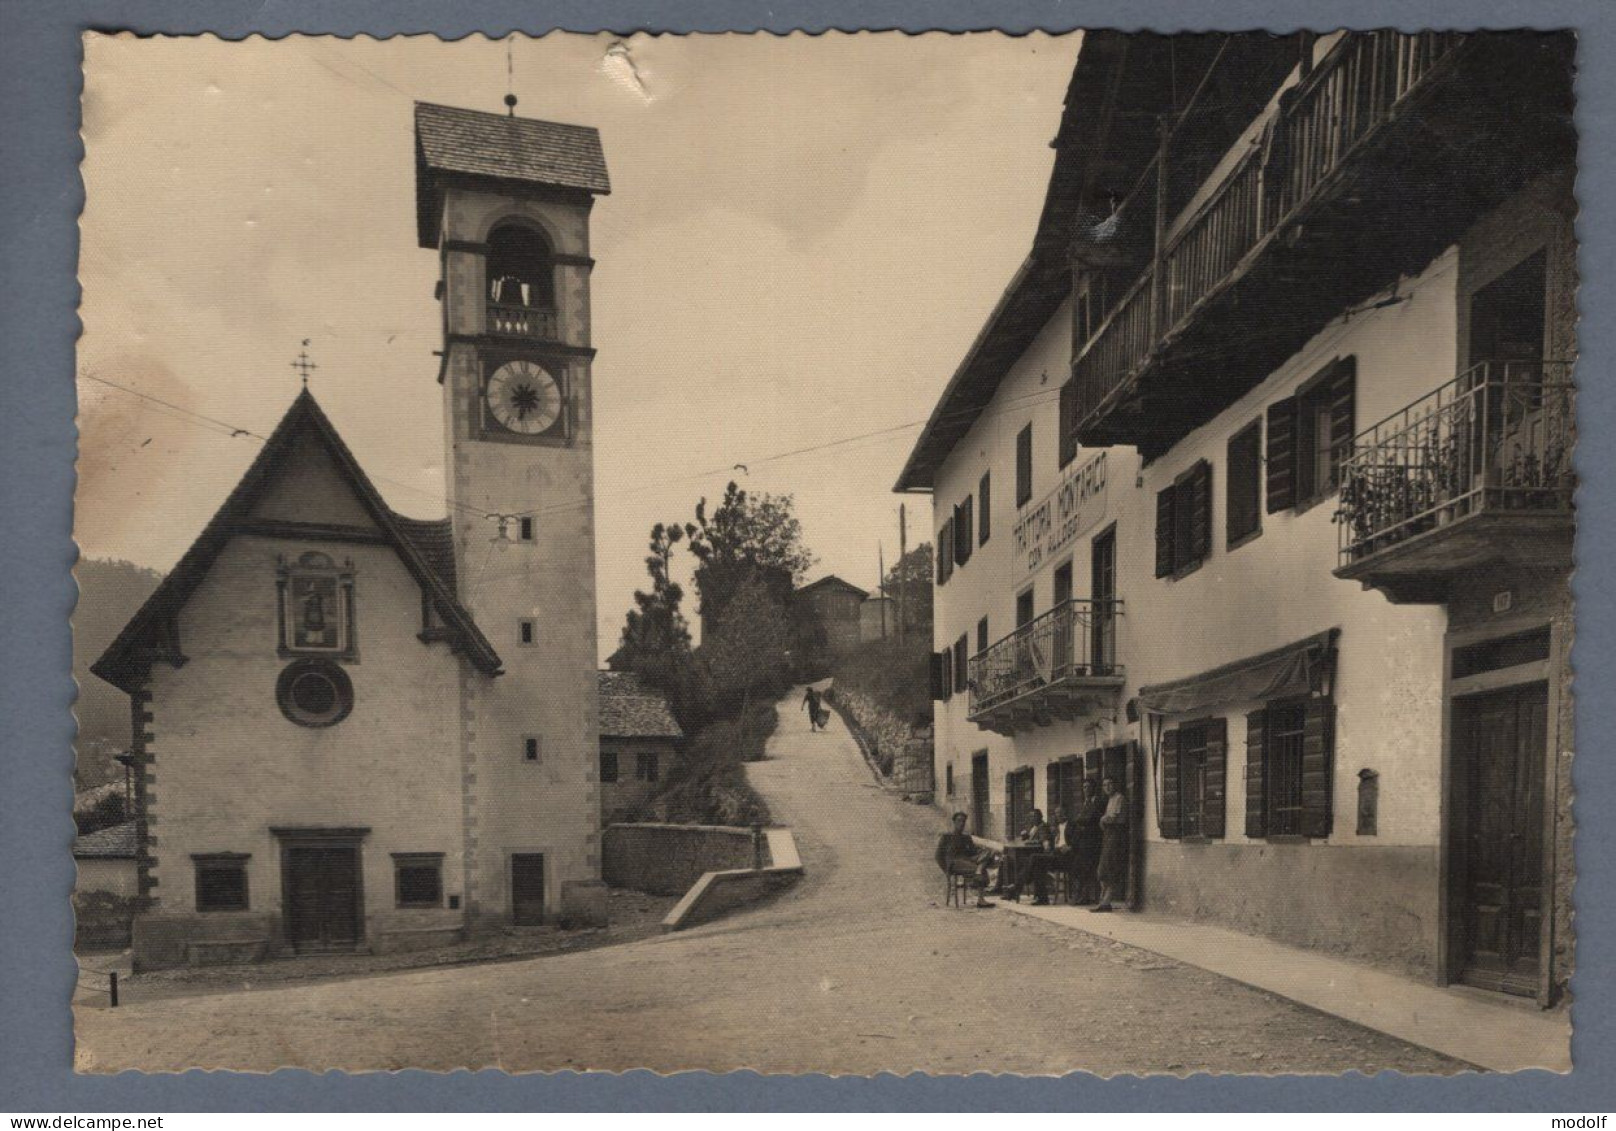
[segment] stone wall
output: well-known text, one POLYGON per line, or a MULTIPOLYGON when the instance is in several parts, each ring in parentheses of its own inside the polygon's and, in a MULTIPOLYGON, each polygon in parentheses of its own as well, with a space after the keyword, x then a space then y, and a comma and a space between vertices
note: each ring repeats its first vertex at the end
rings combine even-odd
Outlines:
MULTIPOLYGON (((752 830, 743 828, 663 824, 613 824, 603 832, 602 877, 609 886, 627 888, 660 895, 683 895, 707 872, 754 868, 755 856, 752 830)), ((764 848, 764 864, 769 862, 768 848, 764 848)))
POLYGON ((932 744, 926 732, 917 738, 909 724, 882 707, 870 696, 856 688, 842 684, 833 684, 829 698, 863 747, 866 755, 893 785, 908 792, 927 793, 932 791, 932 744))

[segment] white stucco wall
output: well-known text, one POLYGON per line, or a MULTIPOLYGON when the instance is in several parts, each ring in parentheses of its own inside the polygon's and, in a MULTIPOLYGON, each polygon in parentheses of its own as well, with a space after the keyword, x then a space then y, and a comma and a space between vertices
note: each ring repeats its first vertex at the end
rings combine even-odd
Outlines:
MULTIPOLYGON (((230 541, 179 616, 180 642, 188 661, 179 668, 158 661, 151 669, 150 823, 158 915, 195 913, 194 853, 247 853, 251 912, 281 914, 280 842, 269 832, 272 826, 369 827, 361 846, 367 938, 386 931, 457 924, 457 910, 395 910, 392 852, 443 852, 445 897, 457 893, 462 844, 456 696, 461 663, 445 643, 421 643, 421 590, 390 546, 238 536, 230 541), (359 660, 343 664, 354 685, 354 710, 330 728, 305 728, 286 719, 276 700, 276 680, 288 661, 277 656, 277 555, 293 559, 311 549, 354 564, 359 660)), ((323 495, 342 488, 310 479, 323 495)))
MULTIPOLYGON (((1142 735, 1122 718, 1122 704, 1143 686, 1188 676, 1337 627, 1342 630, 1336 685, 1335 822, 1330 843, 1353 843, 1357 771, 1368 766, 1381 774, 1378 846, 1436 846, 1440 832, 1441 690, 1444 614, 1440 606, 1393 606, 1381 595, 1333 578, 1337 549, 1334 495, 1301 513, 1263 514, 1261 535, 1229 552, 1224 543, 1228 439, 1340 355, 1357 358, 1356 422, 1360 430, 1452 378, 1456 365, 1455 255, 1451 250, 1399 289, 1407 302, 1337 320, 1261 384, 1150 466, 1140 468, 1132 449, 1108 449, 1107 512, 1064 554, 1045 561, 1033 576, 1035 614, 1051 608, 1053 569, 1071 559, 1076 597, 1088 596, 1090 541, 1114 520, 1117 529, 1118 659, 1128 670, 1116 717, 1081 719, 1001 737, 967 722, 964 692, 937 706, 937 781, 952 762, 956 794, 938 798, 944 808, 968 808, 972 753, 988 750, 991 803, 987 833, 1002 833, 1004 774, 1022 765, 1036 767, 1036 804, 1047 809, 1044 766, 1053 759, 1142 735), (1154 578, 1156 492, 1203 457, 1213 465, 1212 552, 1198 570, 1178 580, 1154 578)), ((938 474, 933 532, 991 467, 994 492, 991 539, 936 592, 935 646, 941 650, 967 632, 975 654, 977 618, 988 616, 991 642, 1013 630, 1016 594, 1027 584, 1012 553, 1016 435, 1027 422, 1033 423, 1033 506, 1058 482, 1058 389, 1069 370, 1070 312, 1063 306, 1013 367, 986 411, 938 474)), ((1244 843, 1245 714, 1261 704, 1231 704, 1212 712, 1228 718, 1227 843, 1244 843)), ((1146 795, 1147 836, 1157 838, 1153 797, 1146 795)))

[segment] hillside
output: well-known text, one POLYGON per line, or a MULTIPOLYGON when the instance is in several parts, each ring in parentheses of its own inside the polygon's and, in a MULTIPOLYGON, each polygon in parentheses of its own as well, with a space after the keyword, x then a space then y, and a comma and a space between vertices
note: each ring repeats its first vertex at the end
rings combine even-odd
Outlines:
POLYGON ((80 688, 75 710, 79 725, 77 779, 81 789, 121 778, 121 770, 111 759, 127 747, 131 733, 128 696, 90 673, 89 667, 160 583, 162 574, 123 560, 84 559, 74 569, 80 594, 73 618, 73 672, 80 688))

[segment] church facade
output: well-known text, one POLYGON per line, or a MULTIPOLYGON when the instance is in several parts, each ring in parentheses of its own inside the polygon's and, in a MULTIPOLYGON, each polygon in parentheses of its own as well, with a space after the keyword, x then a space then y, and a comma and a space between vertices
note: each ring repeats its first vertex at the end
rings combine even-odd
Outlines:
POLYGON ((442 945, 481 930, 604 919, 604 890, 599 881, 599 799, 590 389, 589 216, 594 196, 610 191, 598 133, 586 128, 418 103, 415 118, 418 241, 439 255, 448 517, 413 520, 390 509, 312 395, 304 389, 213 520, 91 670, 130 695, 137 798, 137 860, 142 908, 133 927, 136 968, 256 959, 270 955, 442 945))

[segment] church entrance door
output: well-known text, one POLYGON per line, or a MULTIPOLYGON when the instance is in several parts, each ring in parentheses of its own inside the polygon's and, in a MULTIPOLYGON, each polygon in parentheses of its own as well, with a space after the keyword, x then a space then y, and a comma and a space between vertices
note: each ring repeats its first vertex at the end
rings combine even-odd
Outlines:
POLYGON ((353 949, 363 937, 363 909, 358 835, 334 830, 330 833, 282 834, 282 861, 286 938, 297 953, 315 953, 353 949))

